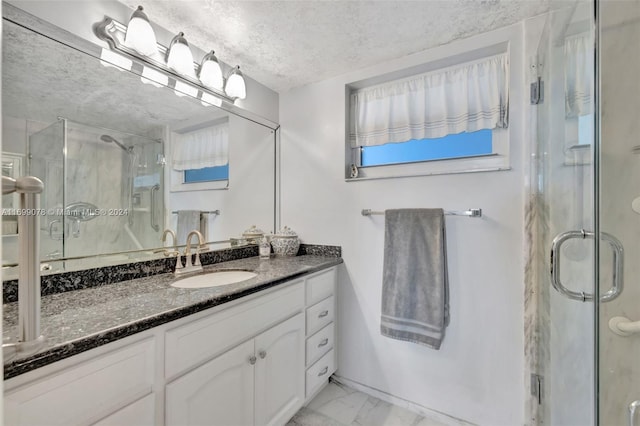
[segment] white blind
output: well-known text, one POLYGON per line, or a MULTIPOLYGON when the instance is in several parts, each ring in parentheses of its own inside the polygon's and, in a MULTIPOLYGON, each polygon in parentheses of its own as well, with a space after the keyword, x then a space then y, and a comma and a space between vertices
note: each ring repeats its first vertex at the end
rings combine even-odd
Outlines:
POLYGON ((592 113, 594 77, 594 43, 592 33, 584 33, 576 36, 569 37, 565 40, 564 49, 565 71, 565 107, 566 117, 577 117, 592 113))
POLYGON ((391 82, 378 86, 359 90, 351 94, 350 103, 350 142, 352 147, 380 145, 392 142, 404 142, 412 139, 435 138, 462 132, 470 132, 483 129, 506 128, 508 124, 508 96, 509 62, 508 54, 505 53, 480 60, 391 82))
POLYGON ((222 166, 228 164, 228 150, 229 126, 228 122, 176 135, 173 141, 172 160, 172 169, 180 171, 194 169, 200 169, 206 167, 222 166))

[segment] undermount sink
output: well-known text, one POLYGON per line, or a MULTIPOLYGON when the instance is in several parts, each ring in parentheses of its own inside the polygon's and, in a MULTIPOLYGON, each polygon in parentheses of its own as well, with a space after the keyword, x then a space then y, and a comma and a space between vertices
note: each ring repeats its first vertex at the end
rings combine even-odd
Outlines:
POLYGON ((171 284, 172 287, 181 288, 188 288, 192 289, 213 287, 231 284, 247 280, 256 277, 257 274, 249 271, 235 270, 230 271, 218 271, 194 276, 178 280, 171 284))

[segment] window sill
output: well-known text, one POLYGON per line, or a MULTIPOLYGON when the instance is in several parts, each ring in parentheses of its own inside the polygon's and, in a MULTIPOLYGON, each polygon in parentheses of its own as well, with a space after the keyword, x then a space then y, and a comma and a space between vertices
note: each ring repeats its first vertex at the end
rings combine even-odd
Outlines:
POLYGON ((170 192, 183 192, 192 191, 215 190, 229 190, 229 180, 225 180, 223 181, 200 182, 194 183, 187 183, 173 184, 171 187, 170 192))
POLYGON ((366 180, 387 179, 408 177, 431 176, 454 174, 503 171, 511 170, 507 156, 495 154, 490 155, 444 160, 437 160, 433 161, 364 167, 358 168, 359 176, 355 178, 345 177, 345 182, 354 182, 366 180))

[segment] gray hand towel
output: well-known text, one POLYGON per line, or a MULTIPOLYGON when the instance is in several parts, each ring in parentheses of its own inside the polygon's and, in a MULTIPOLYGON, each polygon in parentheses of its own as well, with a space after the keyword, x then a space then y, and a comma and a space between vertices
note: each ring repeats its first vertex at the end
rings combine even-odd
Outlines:
POLYGON ((440 209, 402 209, 385 211, 385 242, 383 274, 381 334, 388 337, 426 345, 434 349, 439 349, 449 322, 449 306, 444 211, 440 209))
POLYGON ((186 239, 189 233, 194 230, 201 230, 201 210, 179 210, 178 213, 176 238, 177 240, 177 245, 186 245, 186 239))

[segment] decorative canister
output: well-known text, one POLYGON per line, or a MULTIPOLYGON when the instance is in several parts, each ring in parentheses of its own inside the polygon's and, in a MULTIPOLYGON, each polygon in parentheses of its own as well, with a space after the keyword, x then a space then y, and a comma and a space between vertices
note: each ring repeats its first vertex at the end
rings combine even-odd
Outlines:
POLYGON ((250 243, 255 243, 259 244, 260 241, 264 235, 264 231, 258 228, 254 225, 251 226, 251 227, 243 232, 242 237, 250 243))
POLYGON ((300 241, 297 234, 293 230, 286 226, 277 233, 272 237, 271 244, 273 248, 275 254, 279 256, 296 256, 300 245, 300 241))

